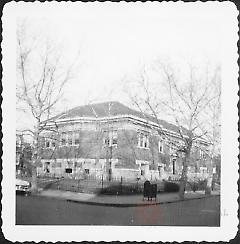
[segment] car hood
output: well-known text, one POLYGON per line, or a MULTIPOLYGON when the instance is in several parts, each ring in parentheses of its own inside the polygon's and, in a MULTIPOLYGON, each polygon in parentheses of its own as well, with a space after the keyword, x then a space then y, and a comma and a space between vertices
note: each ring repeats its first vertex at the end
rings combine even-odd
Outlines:
POLYGON ((30 186, 29 185, 31 184, 27 181, 25 181, 20 179, 16 179, 16 185, 30 186))

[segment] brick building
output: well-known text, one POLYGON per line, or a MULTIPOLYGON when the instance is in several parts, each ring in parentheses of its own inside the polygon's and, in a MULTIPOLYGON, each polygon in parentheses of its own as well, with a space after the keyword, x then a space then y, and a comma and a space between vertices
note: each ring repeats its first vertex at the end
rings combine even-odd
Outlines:
MULTIPOLYGON (((182 153, 178 153, 175 145, 181 145, 181 139, 178 133, 178 127, 163 120, 157 122, 154 118, 146 114, 141 113, 126 106, 118 102, 108 102, 77 107, 72 109, 53 118, 44 125, 46 129, 42 142, 42 159, 41 163, 37 169, 38 174, 52 174, 61 176, 66 175, 77 178, 87 175, 96 177, 113 178, 117 178, 121 177, 133 179, 159 179, 166 178, 167 174, 177 174, 181 171, 182 159, 182 153)), ((199 157, 198 162, 205 160, 201 153, 197 151, 194 153, 199 157)))
POLYGON ((22 152, 23 150, 22 151, 23 145, 23 139, 22 135, 16 134, 16 171, 18 175, 20 172, 21 164, 20 164, 22 152))
POLYGON ((31 175, 31 167, 32 151, 32 147, 30 143, 26 142, 26 140, 24 140, 24 136, 21 134, 16 134, 16 174, 18 175, 20 174, 31 175))

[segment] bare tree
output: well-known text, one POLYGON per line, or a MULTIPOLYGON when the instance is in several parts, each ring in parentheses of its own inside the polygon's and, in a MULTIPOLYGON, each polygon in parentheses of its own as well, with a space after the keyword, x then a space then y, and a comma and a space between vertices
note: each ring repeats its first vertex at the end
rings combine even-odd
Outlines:
MULTIPOLYGON (((216 109, 220 107, 220 87, 216 88, 216 83, 220 84, 219 71, 219 66, 214 70, 211 75, 209 71, 201 75, 198 73, 196 68, 190 65, 189 68, 187 77, 184 77, 184 81, 182 83, 179 75, 178 77, 174 68, 160 63, 160 65, 158 64, 157 72, 161 75, 161 79, 156 83, 153 82, 147 73, 145 66, 140 74, 140 78, 134 83, 135 89, 128 89, 128 91, 136 91, 136 93, 129 93, 130 99, 148 120, 148 114, 152 115, 151 116, 158 125, 156 129, 160 137, 164 137, 168 146, 174 146, 177 152, 182 152, 184 155, 181 175, 179 196, 182 200, 184 197, 184 193, 187 180, 187 170, 191 159, 191 155, 193 148, 202 145, 196 142, 202 141, 203 142, 207 140, 210 143, 216 145, 216 141, 212 141, 214 137, 209 136, 211 128, 209 124, 206 124, 211 120, 208 120, 209 116, 214 118, 214 124, 219 123, 219 110, 216 109), (164 113, 177 125, 177 131, 180 141, 174 142, 165 130, 159 115, 164 113)), ((213 130, 215 125, 212 125, 213 130)))
MULTIPOLYGON (((41 159, 41 133, 46 130, 45 126, 49 120, 57 104, 63 96, 63 90, 65 85, 72 77, 75 60, 69 65, 64 64, 64 58, 62 54, 50 39, 37 35, 32 35, 29 31, 27 23, 28 22, 20 21, 17 30, 17 73, 18 77, 17 94, 18 104, 16 105, 22 104, 25 112, 29 111, 35 123, 34 129, 28 129, 24 131, 32 135, 33 136, 32 177, 32 187, 33 191, 37 191, 37 178, 36 167, 41 159)), ((57 124, 56 126, 56 132, 57 130, 57 124)))

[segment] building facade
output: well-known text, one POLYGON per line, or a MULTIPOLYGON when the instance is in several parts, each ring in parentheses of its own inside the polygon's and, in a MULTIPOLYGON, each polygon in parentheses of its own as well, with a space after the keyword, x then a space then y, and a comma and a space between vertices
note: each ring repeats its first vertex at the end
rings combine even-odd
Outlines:
MULTIPOLYGON (((78 107, 61 114, 53 118, 44 125, 46 129, 42 141, 42 159, 40 164, 37 169, 39 175, 46 174, 58 176, 65 176, 72 177, 77 179, 86 176, 101 177, 110 179, 123 177, 128 179, 157 180, 167 178, 169 174, 178 175, 181 171, 182 167, 183 153, 178 150, 182 142, 181 137, 179 136, 177 127, 164 121, 156 123, 153 117, 134 110, 118 102, 108 102, 78 107)), ((199 171, 201 165, 204 165, 204 158, 201 151, 196 150, 195 153, 194 167, 189 166, 191 170, 199 171), (198 160, 197 167, 195 161, 198 160)))
POLYGON ((32 145, 24 140, 24 136, 21 134, 16 134, 16 174, 18 175, 23 174, 27 176, 31 176, 31 172, 32 168, 31 166, 32 154, 32 145))

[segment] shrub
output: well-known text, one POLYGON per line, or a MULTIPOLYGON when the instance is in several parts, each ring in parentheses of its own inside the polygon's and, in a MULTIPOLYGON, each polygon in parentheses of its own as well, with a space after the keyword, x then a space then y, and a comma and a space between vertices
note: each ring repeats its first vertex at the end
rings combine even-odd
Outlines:
POLYGON ((135 185, 121 185, 117 184, 115 185, 109 185, 109 186, 102 189, 101 189, 99 193, 101 194, 112 195, 132 195, 142 193, 142 188, 140 186, 138 187, 135 185))
POLYGON ((178 183, 170 182, 166 181, 164 185, 164 192, 178 192, 180 188, 178 183))
POLYGON ((200 190, 205 190, 206 186, 206 181, 204 180, 199 180, 197 181, 191 181, 187 182, 186 189, 187 190, 191 190, 195 192, 195 191, 200 190))

